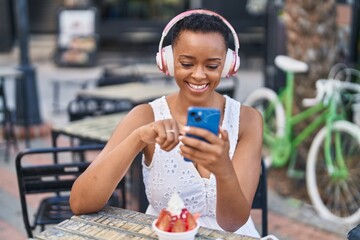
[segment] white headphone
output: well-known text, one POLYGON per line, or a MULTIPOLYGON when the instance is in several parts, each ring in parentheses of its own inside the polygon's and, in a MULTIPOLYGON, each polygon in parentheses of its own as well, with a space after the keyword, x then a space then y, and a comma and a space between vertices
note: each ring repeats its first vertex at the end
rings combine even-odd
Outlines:
POLYGON ((223 70, 220 77, 229 77, 235 74, 239 68, 240 64, 240 58, 238 54, 239 46, 239 40, 237 35, 234 29, 228 21, 220 15, 214 12, 207 10, 191 10, 181 13, 173 18, 165 27, 162 33, 161 39, 159 43, 159 50, 156 55, 156 61, 159 69, 167 75, 174 76, 174 58, 171 44, 163 48, 162 49, 163 40, 170 30, 178 21, 195 13, 211 15, 217 16, 227 25, 231 32, 233 36, 235 47, 235 51, 228 49, 226 55, 224 66, 223 70))

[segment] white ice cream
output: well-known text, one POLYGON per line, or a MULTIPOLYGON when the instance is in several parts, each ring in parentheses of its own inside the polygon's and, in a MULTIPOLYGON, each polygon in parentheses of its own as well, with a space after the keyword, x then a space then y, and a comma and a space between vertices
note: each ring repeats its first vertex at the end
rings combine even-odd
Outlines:
POLYGON ((170 199, 168 203, 167 209, 171 214, 172 216, 177 215, 177 216, 181 214, 182 209, 185 208, 184 202, 183 201, 180 197, 176 192, 174 192, 170 199))

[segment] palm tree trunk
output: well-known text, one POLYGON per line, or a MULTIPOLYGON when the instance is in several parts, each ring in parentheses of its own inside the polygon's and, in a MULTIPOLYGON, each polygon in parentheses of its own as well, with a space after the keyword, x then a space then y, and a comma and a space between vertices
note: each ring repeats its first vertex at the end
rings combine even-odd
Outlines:
MULTIPOLYGON (((315 83, 317 79, 326 78, 331 67, 337 59, 338 54, 337 45, 336 5, 336 0, 286 0, 285 2, 283 18, 286 29, 287 45, 287 51, 289 56, 308 63, 310 68, 307 74, 298 74, 295 78, 295 90, 294 113, 304 110, 301 101, 305 98, 314 97, 316 94, 315 83)), ((311 139, 300 146, 298 154, 300 158, 298 162, 305 162, 307 154, 311 141, 311 139)), ((295 134, 301 131, 309 122, 295 127, 295 134)))

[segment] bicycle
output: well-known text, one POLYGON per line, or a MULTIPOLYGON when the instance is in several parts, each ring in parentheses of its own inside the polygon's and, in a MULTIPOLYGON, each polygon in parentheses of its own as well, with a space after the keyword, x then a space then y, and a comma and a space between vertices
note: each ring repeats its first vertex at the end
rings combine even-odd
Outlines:
POLYGON ((360 127, 346 120, 346 111, 341 101, 341 97, 346 91, 350 93, 360 93, 360 85, 333 79, 321 79, 316 82, 317 96, 312 99, 304 99, 303 104, 308 108, 296 114, 292 113, 294 90, 294 74, 308 71, 308 64, 285 56, 276 56, 275 65, 286 73, 286 84, 281 94, 277 95, 273 90, 266 88, 260 88, 252 91, 243 104, 255 107, 262 113, 264 125, 263 148, 263 154, 267 164, 276 167, 282 167, 288 164, 288 175, 292 177, 306 177, 307 190, 311 201, 320 216, 329 220, 350 224, 360 221, 360 191, 357 186, 360 180, 360 127), (307 156, 306 171, 302 172, 295 169, 296 161, 296 148, 309 137, 316 133, 307 156), (317 115, 297 136, 293 136, 293 131, 294 126, 317 115))

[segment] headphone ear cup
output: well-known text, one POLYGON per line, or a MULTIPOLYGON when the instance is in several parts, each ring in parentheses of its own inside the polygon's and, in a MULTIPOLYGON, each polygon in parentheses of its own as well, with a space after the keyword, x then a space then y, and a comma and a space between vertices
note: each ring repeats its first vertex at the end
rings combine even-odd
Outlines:
POLYGON ((162 56, 161 52, 157 52, 156 57, 156 63, 160 71, 164 72, 163 69, 162 58, 161 60, 162 56))
POLYGON ((230 49, 228 49, 226 55, 223 71, 222 70, 221 76, 222 78, 226 78, 231 76, 235 74, 239 68, 240 64, 240 57, 236 55, 234 51, 230 49))
POLYGON ((235 74, 238 70, 240 66, 240 56, 237 56, 236 63, 234 67, 234 73, 232 74, 235 74))
POLYGON ((225 60, 224 67, 222 71, 221 76, 222 78, 229 77, 229 75, 232 71, 231 69, 233 65, 234 61, 234 52, 230 49, 228 49, 226 55, 225 60))
POLYGON ((173 76, 174 74, 174 62, 173 57, 172 46, 170 45, 167 46, 161 49, 161 52, 157 52, 156 57, 156 62, 158 67, 161 71, 167 75, 173 76))
POLYGON ((173 46, 169 45, 163 48, 163 61, 162 61, 164 68, 164 73, 167 75, 174 76, 174 59, 172 47, 173 46))

